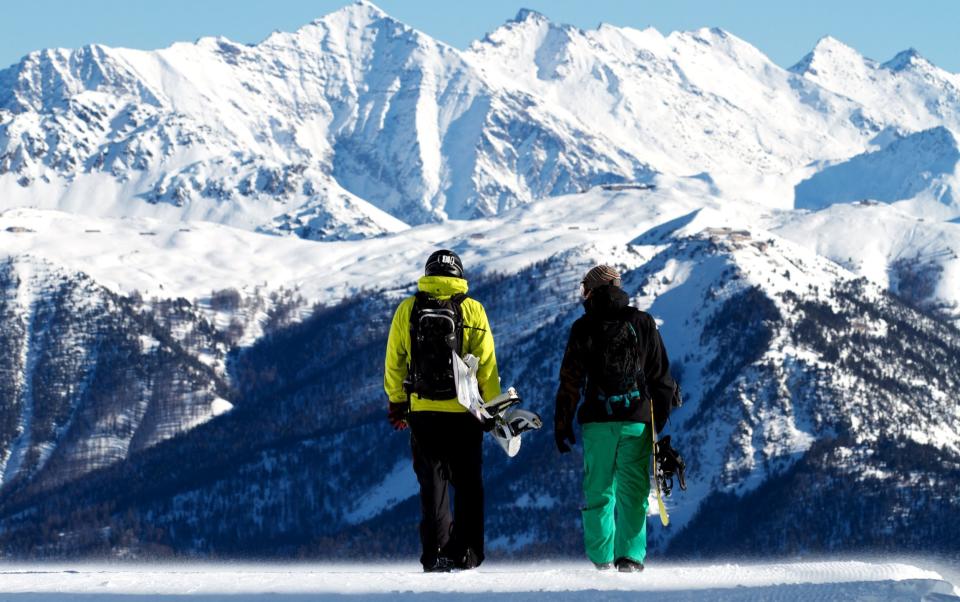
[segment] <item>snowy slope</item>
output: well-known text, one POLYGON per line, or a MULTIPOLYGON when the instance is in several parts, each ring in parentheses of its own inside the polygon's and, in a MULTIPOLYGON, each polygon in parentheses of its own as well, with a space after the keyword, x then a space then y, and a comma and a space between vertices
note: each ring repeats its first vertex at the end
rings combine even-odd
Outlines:
POLYGON ((703 180, 659 177, 657 190, 608 192, 598 188, 586 194, 545 199, 494 218, 429 225, 373 240, 317 243, 295 239, 280 239, 207 223, 172 224, 152 219, 105 219, 31 210, 9 210, 0 215, 0 236, 9 255, 30 254, 93 276, 98 282, 122 294, 137 291, 147 297, 205 299, 215 290, 234 288, 248 295, 257 290, 297 289, 308 302, 334 302, 366 287, 396 287, 416 278, 423 258, 439 245, 458 249, 468 263, 482 270, 512 272, 564 250, 595 244, 596 240, 628 242, 650 229, 705 207, 715 208, 717 225, 760 226, 782 235, 909 299, 951 312, 960 300, 958 225, 915 216, 915 208, 865 204, 836 206, 814 212, 775 211, 715 194, 713 188, 703 180), (898 274, 921 265, 922 277, 904 280, 898 274))
POLYGON ((369 3, 359 1, 290 33, 275 33, 253 47, 211 37, 153 52, 91 46, 76 51, 48 50, 35 52, 0 74, 0 186, 5 205, 37 205, 99 215, 144 215, 170 220, 202 219, 326 239, 395 231, 401 224, 491 214, 539 196, 572 191, 600 180, 634 178, 646 169, 611 143, 517 91, 491 88, 457 51, 393 19, 369 3))
POLYGON ((466 57, 502 86, 519 85, 564 113, 611 137, 618 145, 663 172, 681 174, 708 172, 721 178, 739 174, 784 174, 817 158, 846 156, 865 143, 865 133, 850 121, 856 105, 782 69, 748 43, 716 28, 664 35, 651 28, 643 31, 604 24, 589 31, 554 23, 535 11, 521 11, 518 17, 471 46, 466 57))
POLYGON ((960 305, 960 228, 957 224, 920 219, 895 207, 875 203, 865 202, 830 207, 821 211, 780 214, 774 218, 772 227, 775 232, 815 251, 885 287, 917 305, 941 311, 956 319, 960 305))
MULTIPOLYGON (((115 291, 126 293, 137 291, 146 296, 204 298, 213 290, 231 287, 251 292, 256 286, 297 288, 310 302, 334 302, 365 288, 388 288, 405 285, 421 274, 424 258, 439 245, 460 251, 469 271, 515 271, 557 253, 601 240, 627 242, 661 222, 690 212, 706 204, 719 209, 723 201, 709 194, 709 186, 698 179, 664 179, 657 191, 606 192, 598 188, 586 194, 545 199, 494 218, 452 221, 419 227, 372 240, 317 242, 278 238, 208 223, 173 224, 153 219, 116 219, 87 217, 61 212, 15 209, 0 214, 0 236, 3 240, 3 253, 16 256, 28 253, 88 274, 115 291), (629 211, 630 221, 621 219, 629 211)), ((730 212, 756 215, 762 208, 746 204, 730 205, 730 212)))
POLYGON ((203 563, 180 565, 44 565, 42 579, 35 565, 11 565, 0 590, 13 597, 44 602, 99 596, 122 596, 125 601, 153 600, 160 595, 188 599, 195 596, 210 601, 244 600, 333 599, 379 600, 386 596, 396 599, 444 599, 463 597, 475 600, 502 599, 505 595, 517 600, 576 600, 588 596, 611 600, 633 600, 639 596, 651 600, 739 600, 882 599, 886 600, 953 599, 959 592, 937 572, 906 564, 845 561, 747 565, 657 565, 638 575, 602 574, 581 564, 552 563, 532 565, 486 564, 476 571, 445 575, 423 575, 415 565, 357 564, 325 565, 220 565, 203 563))
MULTIPOLYGON (((875 200, 889 203, 914 199, 922 194, 937 206, 919 214, 936 219, 952 219, 960 212, 960 203, 955 194, 960 153, 956 140, 949 130, 942 126, 896 139, 881 150, 861 154, 840 163, 823 167, 809 178, 799 183, 795 189, 795 207, 803 209, 818 209, 832 204, 862 200, 875 200)), ((909 207, 919 203, 908 203, 909 207)))
MULTIPOLYGON (((116 462, 207 421, 230 405, 222 399, 226 389, 218 374, 195 358, 213 341, 195 332, 189 355, 167 329, 158 324, 162 310, 149 315, 127 299, 117 297, 88 278, 26 255, 0 261, 0 341, 0 371, 4 376, 0 397, 0 483, 7 491, 31 480, 48 486, 80 477, 89 472, 116 462)), ((198 320, 187 317, 180 324, 190 330, 198 320)))
POLYGON ((933 65, 913 49, 903 51, 885 63, 879 63, 863 56, 854 49, 827 35, 817 43, 814 50, 789 70, 826 89, 862 104, 862 118, 876 128, 880 138, 889 134, 886 130, 901 131, 917 131, 943 125, 955 132, 960 131, 960 78, 933 65))

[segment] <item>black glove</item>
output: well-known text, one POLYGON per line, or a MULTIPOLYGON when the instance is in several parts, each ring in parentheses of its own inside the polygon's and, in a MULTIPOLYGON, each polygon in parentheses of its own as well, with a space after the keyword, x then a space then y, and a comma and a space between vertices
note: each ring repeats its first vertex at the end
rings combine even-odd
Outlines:
POLYGON ((558 451, 561 453, 566 453, 572 451, 567 442, 572 445, 576 443, 572 422, 565 418, 558 416, 555 420, 555 439, 558 451))
POLYGON ((674 394, 671 401, 670 407, 673 409, 681 407, 683 403, 682 391, 679 383, 676 383, 675 386, 674 394))
POLYGON ((480 423, 481 424, 481 428, 485 433, 489 433, 494 429, 497 424, 497 417, 492 417, 490 418, 483 418, 480 423))
POLYGON ((406 415, 410 408, 409 402, 388 402, 388 419, 392 427, 397 431, 403 430, 407 428, 408 424, 406 420, 406 415))
POLYGON ((661 489, 664 491, 664 495, 669 495, 673 485, 673 477, 678 478, 681 490, 687 490, 685 478, 685 462, 678 452, 671 446, 671 436, 667 435, 662 439, 657 442, 656 451, 656 463, 660 470, 659 476, 661 489))

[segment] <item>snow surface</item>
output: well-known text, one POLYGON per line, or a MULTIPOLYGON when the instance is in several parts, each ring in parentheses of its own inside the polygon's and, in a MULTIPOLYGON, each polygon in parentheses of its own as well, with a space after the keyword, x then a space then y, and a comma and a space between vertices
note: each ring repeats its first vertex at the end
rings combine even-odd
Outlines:
POLYGON ((712 600, 950 600, 960 592, 935 571, 904 563, 850 561, 700 565, 694 564, 652 565, 639 575, 597 571, 586 563, 544 561, 536 564, 488 563, 478 570, 448 574, 423 574, 418 564, 327 564, 253 565, 209 564, 7 565, 0 569, 0 601, 118 600, 131 601, 174 600, 194 597, 207 601, 288 600, 329 599, 373 600, 408 598, 441 600, 455 596, 478 600, 494 599, 529 600, 582 600, 585 596, 601 600, 712 600))
POLYGON ((893 142, 881 150, 859 155, 839 164, 828 166, 796 186, 795 204, 798 209, 821 208, 834 203, 852 202, 867 199, 885 202, 893 202, 915 198, 929 191, 930 195, 948 207, 945 211, 949 216, 956 212, 953 190, 955 186, 955 173, 960 156, 954 136, 943 126, 911 135, 893 142))
POLYGON ((895 292, 899 292, 898 264, 912 265, 914 269, 926 267, 934 277, 930 283, 932 298, 940 301, 952 314, 960 304, 960 227, 954 223, 919 218, 897 206, 874 203, 837 204, 816 212, 791 212, 781 214, 767 222, 772 231, 810 249, 867 278, 895 292))
POLYGON ((17 208, 0 212, 0 256, 32 255, 88 275, 113 291, 128 293, 137 290, 145 297, 204 299, 213 289, 296 288, 311 302, 336 302, 363 289, 405 286, 421 275, 424 259, 438 247, 452 248, 460 254, 470 276, 485 271, 512 273, 563 251, 600 245, 605 256, 609 247, 628 244, 653 228, 706 207, 713 210, 699 219, 700 227, 742 224, 759 217, 766 207, 710 195, 709 186, 697 178, 660 178, 658 190, 609 192, 597 188, 582 194, 545 198, 495 217, 424 225, 372 239, 321 242, 260 234, 209 222, 175 223, 149 218, 102 218, 45 210, 17 208))

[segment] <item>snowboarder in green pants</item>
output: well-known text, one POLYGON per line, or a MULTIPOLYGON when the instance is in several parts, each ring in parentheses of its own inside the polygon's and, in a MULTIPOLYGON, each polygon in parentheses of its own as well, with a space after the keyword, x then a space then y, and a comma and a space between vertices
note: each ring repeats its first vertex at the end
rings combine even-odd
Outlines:
POLYGON ((622 572, 642 571, 646 555, 646 518, 650 488, 651 424, 651 398, 659 433, 680 391, 670 374, 668 357, 654 319, 648 314, 629 305, 629 297, 621 287, 620 274, 611 266, 599 265, 590 270, 581 282, 581 293, 586 313, 573 324, 561 366, 555 416, 555 438, 559 452, 566 453, 576 441, 573 424, 574 415, 582 426, 584 467, 583 484, 585 503, 582 513, 585 546, 588 558, 601 570, 616 568, 622 572), (577 411, 582 396, 584 401, 577 411))

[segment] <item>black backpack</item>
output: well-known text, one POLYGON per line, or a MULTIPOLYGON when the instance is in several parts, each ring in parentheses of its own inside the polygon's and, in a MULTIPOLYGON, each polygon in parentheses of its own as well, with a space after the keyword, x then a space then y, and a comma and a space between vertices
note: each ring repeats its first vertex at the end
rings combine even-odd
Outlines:
POLYGON ((605 403, 608 415, 631 414, 636 403, 641 403, 642 395, 640 387, 643 382, 641 360, 639 348, 639 338, 633 325, 628 319, 595 321, 588 345, 591 359, 588 369, 588 377, 597 387, 599 400, 605 403))
POLYGON ((409 375, 405 385, 408 393, 415 393, 419 396, 430 399, 449 399, 457 396, 453 361, 451 350, 461 354, 463 339, 463 324, 461 304, 468 297, 464 294, 457 294, 446 300, 439 300, 421 291, 416 294, 410 319, 411 358, 409 375))

